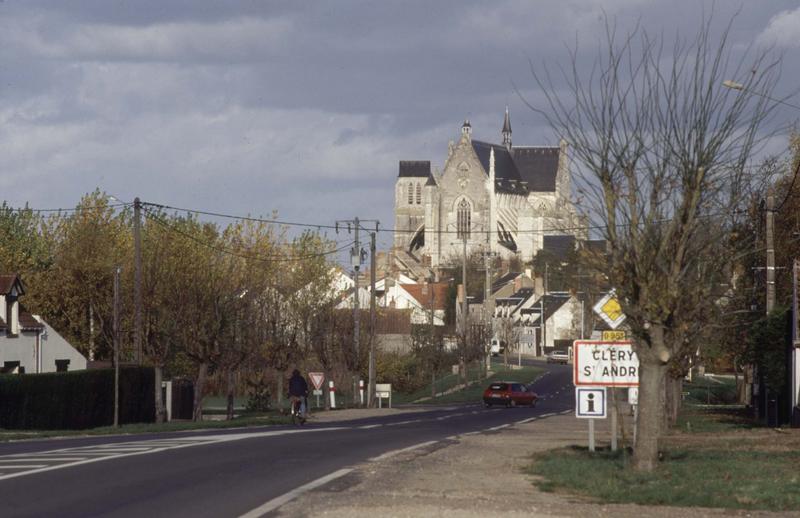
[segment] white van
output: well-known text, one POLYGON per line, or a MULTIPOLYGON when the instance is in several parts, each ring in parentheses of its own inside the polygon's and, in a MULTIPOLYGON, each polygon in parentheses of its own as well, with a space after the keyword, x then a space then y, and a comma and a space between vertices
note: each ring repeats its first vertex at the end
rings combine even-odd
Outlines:
POLYGON ((492 356, 497 356, 503 353, 504 349, 503 345, 497 338, 493 338, 490 342, 489 351, 492 356))

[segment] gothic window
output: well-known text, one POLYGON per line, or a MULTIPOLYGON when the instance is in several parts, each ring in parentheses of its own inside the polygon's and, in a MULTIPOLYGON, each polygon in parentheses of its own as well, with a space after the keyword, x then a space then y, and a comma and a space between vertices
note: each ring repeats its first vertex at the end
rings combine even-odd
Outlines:
POLYGON ((417 204, 421 204, 421 184, 419 183, 417 183, 416 188, 416 202, 417 204))
POLYGON ((409 182, 408 187, 408 203, 409 205, 413 204, 413 198, 414 190, 413 183, 409 182))
POLYGON ((459 239, 469 239, 471 227, 471 207, 469 203, 466 199, 462 199, 458 206, 457 213, 457 235, 459 239))

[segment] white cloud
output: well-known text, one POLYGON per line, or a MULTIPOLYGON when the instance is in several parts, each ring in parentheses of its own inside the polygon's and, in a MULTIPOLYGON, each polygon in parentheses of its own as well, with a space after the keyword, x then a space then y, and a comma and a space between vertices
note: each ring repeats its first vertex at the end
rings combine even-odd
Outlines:
POLYGON ((769 46, 775 46, 781 48, 800 48, 800 8, 793 10, 786 10, 779 13, 771 18, 766 28, 759 35, 756 40, 758 44, 769 46))

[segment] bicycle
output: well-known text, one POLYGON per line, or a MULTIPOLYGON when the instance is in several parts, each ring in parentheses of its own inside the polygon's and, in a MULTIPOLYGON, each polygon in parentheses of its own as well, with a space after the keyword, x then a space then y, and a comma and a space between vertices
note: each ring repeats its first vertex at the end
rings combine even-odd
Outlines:
POLYGON ((306 413, 303 407, 303 403, 302 398, 296 396, 292 396, 290 406, 290 413, 293 425, 304 425, 306 421, 306 413))

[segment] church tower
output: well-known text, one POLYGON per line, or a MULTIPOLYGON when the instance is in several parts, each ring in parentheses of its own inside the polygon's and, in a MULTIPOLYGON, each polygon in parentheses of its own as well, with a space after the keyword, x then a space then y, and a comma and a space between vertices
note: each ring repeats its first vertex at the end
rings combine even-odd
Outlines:
POLYGON ((507 105, 506 107, 503 126, 502 131, 503 140, 501 141, 507 150, 511 151, 512 143, 512 132, 510 122, 510 118, 509 113, 507 105))

